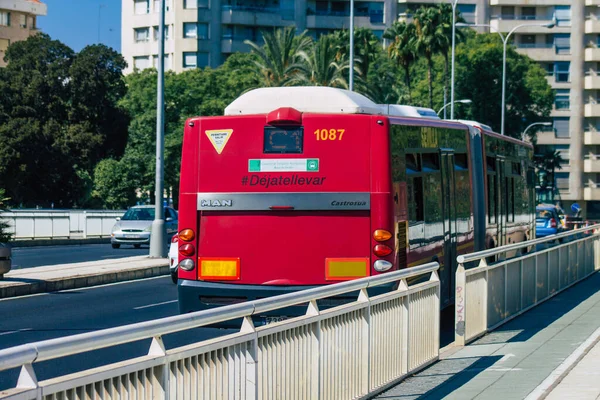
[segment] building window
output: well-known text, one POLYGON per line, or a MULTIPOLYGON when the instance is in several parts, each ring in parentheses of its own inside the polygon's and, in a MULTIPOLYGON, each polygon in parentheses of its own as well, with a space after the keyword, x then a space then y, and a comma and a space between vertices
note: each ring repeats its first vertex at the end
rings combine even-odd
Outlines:
POLYGON ((134 31, 134 38, 135 42, 145 42, 149 41, 149 28, 145 27, 146 28, 135 28, 134 31))
POLYGON ((469 24, 472 24, 476 22, 476 5, 472 4, 459 4, 458 3, 457 8, 465 22, 469 24))
POLYGON ((536 18, 536 8, 534 7, 522 7, 521 10, 521 19, 526 20, 535 20, 536 18))
MULTIPOLYGON (((153 10, 155 13, 159 13, 160 12, 160 8, 161 0, 154 0, 153 10)), ((170 11, 171 5, 171 1, 173 0, 166 0, 165 3, 165 10, 166 12, 170 11)))
POLYGON ((555 6, 555 14, 554 16, 557 22, 556 26, 571 26, 571 10, 570 6, 557 6, 559 5, 555 6))
POLYGON ((183 55, 183 67, 186 68, 193 68, 197 67, 198 63, 198 57, 197 53, 193 52, 184 52, 183 55))
POLYGON ((542 65, 545 70, 547 75, 551 76, 554 75, 554 63, 546 63, 542 65))
POLYGON ((186 38, 197 38, 198 36, 198 27, 196 23, 190 22, 185 22, 187 23, 183 23, 183 37, 186 38))
POLYGON ((556 138, 570 138, 570 117, 555 117, 553 121, 553 126, 555 133, 556 138))
POLYGON ((207 40, 209 39, 209 24, 207 23, 198 23, 198 39, 207 40))
POLYGON ((9 12, 1 11, 0 12, 0 26, 10 26, 10 14, 9 12))
POLYGON ((134 62, 134 69, 142 70, 150 67, 150 61, 148 56, 138 56, 140 57, 135 57, 133 58, 134 62))
POLYGON ((570 89, 556 89, 555 92, 555 99, 554 103, 556 111, 557 110, 569 110, 570 108, 570 89))
POLYGON ((223 25, 222 32, 222 39, 233 39, 233 26, 231 25, 223 25))
POLYGON ((515 10, 514 6, 502 6, 501 9, 501 19, 507 20, 511 20, 515 19, 515 10))
POLYGON ((556 82, 570 82, 570 62, 556 62, 554 63, 555 71, 555 78, 556 82))
POLYGON ((534 48, 536 44, 536 35, 525 34, 520 36, 520 42, 519 47, 526 48, 534 48))
MULTIPOLYGON (((171 69, 171 56, 170 58, 169 54, 165 54, 164 57, 164 69, 167 70, 171 69)), ((158 67, 158 55, 153 55, 153 61, 152 63, 153 67, 157 69, 158 67)))
POLYGON ((184 0, 184 8, 187 9, 193 9, 198 8, 198 0, 184 0))
POLYGON ((147 14, 149 13, 149 0, 134 0, 134 11, 136 15, 147 14))
POLYGON ((8 48, 10 44, 10 40, 8 39, 4 39, 0 38, 0 52, 5 52, 8 48))
POLYGON ((26 15, 22 14, 20 15, 19 16, 19 26, 22 28, 27 28, 27 19, 26 15))
MULTIPOLYGON (((165 36, 165 40, 169 40, 170 36, 170 30, 168 25, 166 25, 164 26, 165 36)), ((158 31, 158 26, 154 26, 153 29, 153 37, 155 41, 159 40, 158 31)))
POLYGON ((567 34, 554 34, 554 44, 556 52, 556 54, 569 54, 571 53, 570 48, 570 34, 566 33, 567 34))
POLYGON ((555 180, 556 186, 558 189, 567 190, 569 189, 569 173, 567 172, 555 172, 555 180))
POLYGON ((36 18, 34 17, 29 17, 29 28, 32 29, 36 29, 36 18))

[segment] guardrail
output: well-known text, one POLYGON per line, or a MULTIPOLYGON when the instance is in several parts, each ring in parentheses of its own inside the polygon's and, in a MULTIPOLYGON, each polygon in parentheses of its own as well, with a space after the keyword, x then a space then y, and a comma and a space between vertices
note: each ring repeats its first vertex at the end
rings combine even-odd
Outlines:
POLYGON ((3 398, 33 399, 38 398, 178 398, 279 399, 296 398, 323 399, 364 397, 380 391, 437 360, 439 355, 440 286, 437 262, 409 269, 230 306, 14 347, 0 351, 0 370, 22 367, 17 387, 2 393, 3 398), (152 342, 147 356, 40 382, 35 379, 34 363, 131 342, 152 337, 152 342), (170 350, 166 350, 161 337, 166 334, 241 318, 243 322, 239 332, 225 336, 170 350), (307 303, 306 315, 255 328, 252 315, 307 303), (319 309, 318 300, 330 297, 357 294, 356 300, 324 310, 319 309), (369 297, 367 288, 397 282, 397 288, 376 296, 369 297), (408 285, 407 278, 424 277, 417 283, 408 285))
POLYGON ((9 232, 13 234, 14 240, 69 238, 109 237, 116 218, 122 216, 125 211, 117 210, 112 211, 100 210, 13 210, 0 212, 0 219, 8 221, 10 225, 9 232))
POLYGON ((457 257, 458 267, 456 274, 455 313, 455 344, 464 345, 503 324, 592 274, 600 267, 600 224, 560 234, 460 256, 457 257), (563 243, 509 259, 504 259, 507 253, 533 247, 555 241, 563 243), (478 266, 468 269, 465 264, 478 262, 478 266), (500 261, 489 265, 486 260, 500 258, 500 261))

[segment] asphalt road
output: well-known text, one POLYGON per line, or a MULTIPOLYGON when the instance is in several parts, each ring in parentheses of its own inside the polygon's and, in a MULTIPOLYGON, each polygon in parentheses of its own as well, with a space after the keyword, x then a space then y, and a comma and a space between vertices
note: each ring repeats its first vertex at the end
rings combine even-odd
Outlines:
MULTIPOLYGON (((171 282, 170 277, 161 277, 104 286, 0 300, 0 349, 16 346, 22 344, 76 334, 171 316, 178 314, 176 285, 171 282)), ((55 360, 36 363, 34 367, 39 380, 87 369, 147 354, 150 343, 149 339, 129 344, 103 349, 55 360)), ((210 328, 200 328, 164 336, 163 340, 167 348, 172 348, 230 333, 235 331, 210 328)), ((18 370, 0 371, 0 390, 15 387, 18 376, 18 370)))
POLYGON ((149 255, 149 246, 143 246, 139 249, 136 249, 131 246, 123 246, 119 249, 113 249, 109 243, 105 244, 72 245, 64 246, 45 246, 14 248, 12 250, 12 269, 26 268, 53 265, 84 262, 144 255, 149 255))

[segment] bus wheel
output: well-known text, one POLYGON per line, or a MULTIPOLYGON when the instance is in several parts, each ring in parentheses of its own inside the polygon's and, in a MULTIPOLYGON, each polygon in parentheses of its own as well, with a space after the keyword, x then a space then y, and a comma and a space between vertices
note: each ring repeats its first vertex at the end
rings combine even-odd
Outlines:
POLYGON ((138 249, 142 247, 141 246, 140 244, 134 244, 134 248, 138 249))
POLYGON ((111 245, 113 249, 117 249, 120 248, 120 244, 116 243, 112 243, 111 245))

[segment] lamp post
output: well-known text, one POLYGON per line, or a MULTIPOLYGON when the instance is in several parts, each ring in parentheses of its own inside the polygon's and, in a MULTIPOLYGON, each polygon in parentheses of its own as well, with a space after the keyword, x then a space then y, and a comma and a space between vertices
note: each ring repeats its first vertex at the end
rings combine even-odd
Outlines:
POLYGON ((157 85, 157 110, 156 133, 156 160, 155 183, 155 217, 152 224, 150 243, 150 257, 162 258, 166 256, 166 237, 164 215, 163 198, 164 184, 163 180, 164 130, 164 48, 165 34, 164 30, 165 18, 165 0, 160 0, 160 5, 158 34, 159 35, 157 69, 158 74, 157 85))
POLYGON ((500 36, 503 43, 503 62, 502 85, 501 116, 501 134, 504 135, 506 130, 504 129, 505 123, 505 100, 506 78, 506 57, 508 40, 513 33, 519 29, 525 27, 533 27, 537 26, 544 27, 551 29, 555 26, 555 21, 545 24, 530 24, 532 23, 517 25, 505 36, 495 28, 488 24, 473 24, 457 23, 456 26, 461 27, 488 27, 492 30, 496 31, 500 36))
POLYGON ((533 123, 526 127, 522 134, 522 141, 525 141, 526 137, 526 132, 532 127, 538 125, 548 126, 552 126, 552 123, 550 122, 535 122, 537 123, 533 123))
POLYGON ((353 38, 354 32, 354 0, 350 0, 350 43, 349 56, 350 60, 349 83, 349 90, 353 92, 354 76, 354 71, 353 67, 354 63, 354 36, 353 38))
POLYGON ((452 105, 455 103, 459 103, 468 104, 472 103, 472 100, 468 99, 462 99, 460 100, 452 101, 443 106, 437 113, 439 115, 447 106, 452 105))
POLYGON ((451 94, 450 105, 451 103, 450 112, 450 119, 453 120, 454 118, 454 93, 455 71, 455 40, 456 18, 456 8, 459 0, 452 0, 452 33, 451 56, 451 94))

